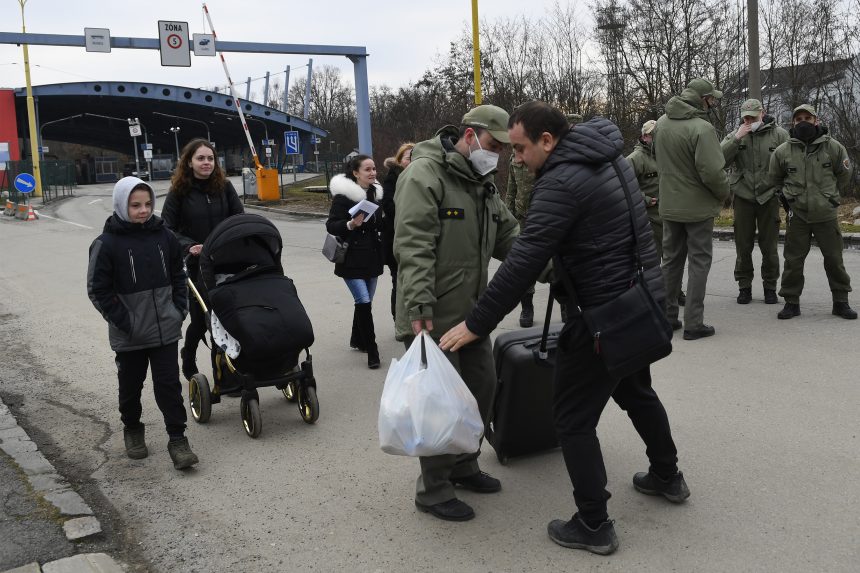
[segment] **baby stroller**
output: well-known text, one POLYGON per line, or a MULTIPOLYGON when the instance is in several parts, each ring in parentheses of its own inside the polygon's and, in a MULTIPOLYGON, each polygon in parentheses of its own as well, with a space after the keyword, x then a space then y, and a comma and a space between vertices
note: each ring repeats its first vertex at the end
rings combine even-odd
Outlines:
POLYGON ((281 263, 282 239, 276 227, 266 218, 253 214, 239 214, 226 219, 215 228, 205 242, 200 253, 200 281, 203 293, 188 279, 189 288, 204 312, 212 346, 213 387, 203 373, 197 373, 189 380, 189 397, 192 416, 197 423, 205 423, 210 419, 212 405, 220 402, 223 395, 241 395, 240 411, 246 433, 253 438, 259 437, 262 427, 257 388, 274 386, 280 390, 288 401, 297 403, 302 419, 310 425, 320 417, 310 350, 314 338, 312 326, 291 279, 285 276, 281 263), (307 357, 299 364, 299 355, 303 349, 307 357))

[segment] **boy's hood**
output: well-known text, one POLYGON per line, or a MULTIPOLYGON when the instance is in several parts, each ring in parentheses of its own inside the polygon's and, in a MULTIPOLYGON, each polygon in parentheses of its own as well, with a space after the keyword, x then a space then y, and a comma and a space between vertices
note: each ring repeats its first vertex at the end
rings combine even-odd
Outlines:
POLYGON ((113 195, 113 210, 122 221, 129 222, 128 211, 128 201, 131 193, 134 188, 140 185, 144 185, 150 192, 154 213, 156 198, 154 191, 150 185, 146 182, 137 177, 128 176, 121 179, 115 185, 113 195))

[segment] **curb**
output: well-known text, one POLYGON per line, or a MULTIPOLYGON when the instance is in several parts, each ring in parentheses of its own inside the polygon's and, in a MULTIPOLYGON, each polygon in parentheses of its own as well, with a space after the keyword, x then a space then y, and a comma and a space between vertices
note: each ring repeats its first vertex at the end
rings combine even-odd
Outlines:
POLYGON ((279 214, 309 218, 328 218, 328 213, 327 213, 296 211, 274 207, 264 206, 258 205, 244 204, 244 208, 248 208, 277 213, 279 214))
POLYGON ((123 573, 124 569, 115 560, 105 553, 89 553, 76 555, 47 563, 40 567, 38 563, 32 563, 8 570, 2 573, 123 573))
POLYGON ((101 532, 101 526, 90 507, 84 500, 57 471, 38 449, 38 447, 21 427, 6 405, 0 399, 0 449, 6 453, 25 474, 28 482, 36 494, 56 508, 65 521, 64 528, 67 539, 72 541, 84 538, 101 532))

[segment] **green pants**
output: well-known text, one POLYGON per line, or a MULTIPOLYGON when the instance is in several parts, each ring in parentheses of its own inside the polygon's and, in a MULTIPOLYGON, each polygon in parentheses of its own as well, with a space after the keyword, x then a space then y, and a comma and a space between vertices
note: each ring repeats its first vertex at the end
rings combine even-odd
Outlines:
POLYGON ((712 260, 713 234, 714 218, 702 221, 690 223, 663 220, 663 263, 662 267, 667 291, 667 318, 671 321, 677 320, 679 313, 678 297, 681 289, 685 261, 688 262, 688 279, 684 317, 684 330, 693 330, 703 325, 704 303, 708 276, 712 260))
POLYGON ((778 199, 774 196, 764 204, 735 197, 734 202, 734 228, 736 251, 736 262, 734 276, 740 288, 751 288, 754 271, 752 255, 757 231, 759 248, 762 255, 761 275, 764 290, 776 290, 776 285, 780 275, 778 245, 780 220, 778 199))
POLYGON ((652 218, 650 220, 650 224, 653 234, 656 249, 657 251, 658 257, 662 262, 663 254, 663 249, 662 245, 663 241, 663 225, 661 220, 652 218))
MULTIPOLYGON (((456 455, 452 454, 426 457, 419 457, 421 471, 416 484, 416 501, 424 505, 433 505, 456 498, 454 487, 450 481, 452 477, 465 477, 481 471, 478 465, 480 450, 472 453, 456 455)), ((476 399, 482 419, 486 426, 496 385, 496 374, 490 339, 486 337, 471 344, 454 353, 444 352, 457 371, 476 399)), ((415 338, 411 337, 404 341, 407 349, 415 338)))
POLYGON ((848 294, 851 290, 850 279, 844 267, 842 252, 844 247, 840 228, 837 220, 810 224, 794 215, 786 233, 784 252, 784 267, 779 294, 788 303, 798 304, 804 285, 804 264, 814 238, 823 256, 825 269, 834 302, 848 302, 848 294))

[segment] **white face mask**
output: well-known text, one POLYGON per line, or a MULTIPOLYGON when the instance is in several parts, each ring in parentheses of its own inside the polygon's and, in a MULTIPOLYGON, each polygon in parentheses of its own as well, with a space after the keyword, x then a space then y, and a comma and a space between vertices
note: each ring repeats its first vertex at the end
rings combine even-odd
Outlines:
POLYGON ((751 132, 756 132, 762 126, 763 122, 761 121, 756 121, 750 125, 750 128, 751 132))
POLYGON ((476 133, 476 139, 479 149, 474 151, 470 150, 469 161, 471 162, 473 170, 481 176, 485 175, 497 168, 499 154, 488 150, 483 149, 476 133))

